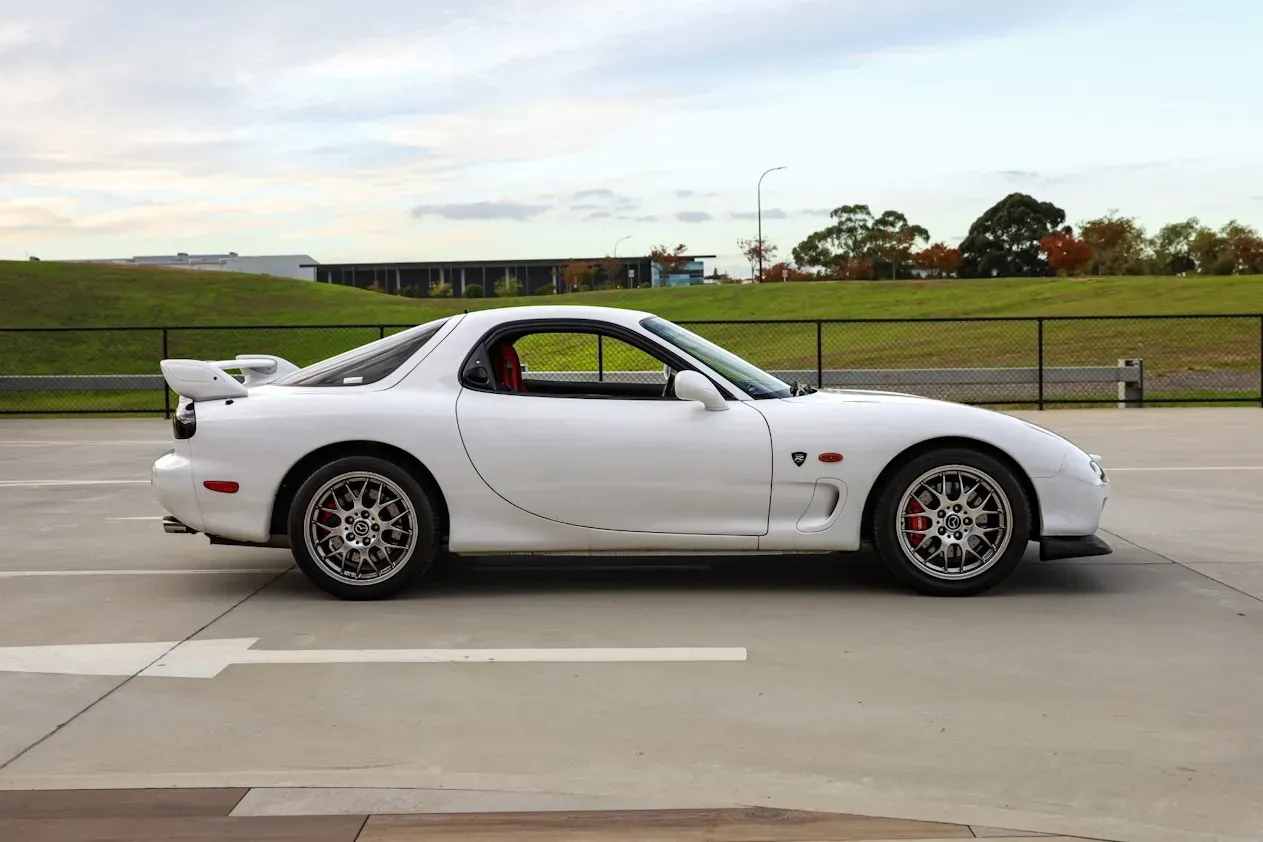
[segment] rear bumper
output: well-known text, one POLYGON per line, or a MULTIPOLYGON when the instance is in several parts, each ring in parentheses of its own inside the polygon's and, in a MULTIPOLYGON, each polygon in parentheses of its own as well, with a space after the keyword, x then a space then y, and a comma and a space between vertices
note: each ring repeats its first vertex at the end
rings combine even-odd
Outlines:
MULTIPOLYGON (((195 532, 203 531, 203 520, 197 498, 191 462, 186 454, 187 444, 177 443, 176 447, 156 460, 151 469, 151 486, 160 505, 172 516, 172 520, 195 532)), ((171 531, 164 521, 164 529, 171 531)))
POLYGON ((1040 559, 1045 561, 1107 555, 1113 552, 1112 548, 1103 540, 1094 534, 1085 536, 1045 536, 1040 539, 1040 559))

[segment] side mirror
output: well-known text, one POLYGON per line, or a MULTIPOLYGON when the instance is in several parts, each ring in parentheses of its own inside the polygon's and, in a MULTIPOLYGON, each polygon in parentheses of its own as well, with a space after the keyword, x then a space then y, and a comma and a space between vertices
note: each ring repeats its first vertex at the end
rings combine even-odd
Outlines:
POLYGON ((729 408, 727 402, 719 391, 706 377, 695 371, 681 371, 676 374, 674 386, 675 395, 679 400, 697 401, 703 404, 708 411, 724 411, 729 408))

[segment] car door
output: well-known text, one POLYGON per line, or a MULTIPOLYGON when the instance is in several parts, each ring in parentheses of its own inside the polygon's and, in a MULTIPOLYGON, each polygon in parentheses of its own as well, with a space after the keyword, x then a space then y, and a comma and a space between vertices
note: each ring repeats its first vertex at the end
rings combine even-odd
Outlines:
POLYGON ((667 389, 662 360, 624 338, 574 330, 517 338, 516 346, 525 346, 519 362, 525 376, 522 390, 461 389, 456 408, 458 425, 467 454, 479 475, 494 492, 516 507, 549 520, 577 526, 626 532, 758 537, 767 531, 771 480, 771 439, 765 417, 740 400, 729 400, 727 411, 709 411, 698 402, 677 400, 667 389), (584 346, 597 347, 598 370, 565 371, 585 363, 584 346), (620 361, 615 358, 638 356, 638 360, 620 361))

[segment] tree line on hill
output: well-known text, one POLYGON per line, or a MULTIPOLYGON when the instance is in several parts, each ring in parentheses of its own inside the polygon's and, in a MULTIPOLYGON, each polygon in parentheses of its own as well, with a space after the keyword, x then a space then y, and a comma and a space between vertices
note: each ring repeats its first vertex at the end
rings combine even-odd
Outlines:
MULTIPOLYGON (((1263 273, 1263 240, 1255 228, 1233 220, 1215 230, 1195 218, 1166 224, 1151 236, 1135 218, 1120 216, 1116 210, 1075 227, 1066 223, 1066 211, 1052 203, 1014 192, 984 212, 969 228, 968 234, 956 248, 932 240, 929 232, 897 210, 887 210, 875 217, 869 205, 845 205, 831 211, 832 224, 809 235, 792 249, 792 261, 776 261, 777 246, 766 241, 744 240, 738 242, 755 276, 760 257, 764 265, 762 281, 863 280, 932 277, 988 278, 1093 275, 1222 275, 1263 273)), ((716 280, 735 282, 731 277, 716 275, 716 280)))

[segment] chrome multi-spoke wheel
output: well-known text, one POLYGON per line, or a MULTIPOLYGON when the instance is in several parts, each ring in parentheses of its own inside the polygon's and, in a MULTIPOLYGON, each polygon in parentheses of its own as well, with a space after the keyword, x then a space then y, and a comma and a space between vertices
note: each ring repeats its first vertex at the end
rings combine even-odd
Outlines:
POLYGON ((973 577, 993 566, 1002 556, 1011 539, 1012 511, 1008 498, 996 480, 979 469, 963 465, 948 465, 925 472, 912 483, 898 504, 899 523, 897 530, 900 545, 911 561, 928 575, 947 580, 973 577))
POLYGON ((344 599, 374 599, 394 595, 433 567, 437 554, 434 509, 429 495, 413 476, 399 466, 371 455, 343 457, 316 470, 298 491, 291 506, 289 532, 296 561, 309 579, 327 592, 344 599))
POLYGON ((354 472, 340 475, 322 485, 308 505, 306 543, 315 561, 333 576, 352 585, 361 585, 381 580, 397 573, 416 547, 416 515, 403 490, 386 477, 370 472, 354 472))
POLYGON ((872 537, 880 556, 900 579, 922 593, 945 596, 981 594, 1005 579, 1019 563, 1033 532, 1034 502, 1015 468, 991 454, 966 448, 950 447, 922 453, 908 460, 883 481, 873 508, 872 537))

